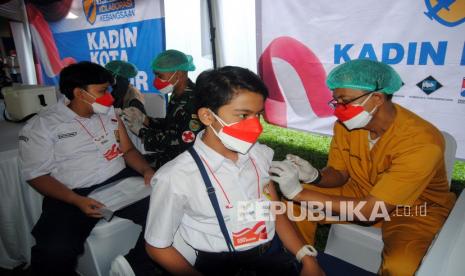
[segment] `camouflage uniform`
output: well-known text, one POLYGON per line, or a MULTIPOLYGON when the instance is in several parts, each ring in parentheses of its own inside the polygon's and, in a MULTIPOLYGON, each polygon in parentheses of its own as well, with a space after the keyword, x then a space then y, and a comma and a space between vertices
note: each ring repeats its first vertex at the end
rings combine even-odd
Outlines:
POLYGON ((197 116, 197 110, 194 101, 194 83, 188 79, 188 84, 186 90, 179 98, 172 94, 168 105, 166 118, 149 118, 150 122, 148 128, 141 129, 140 136, 143 141, 145 150, 153 153, 147 154, 146 159, 150 162, 151 166, 157 169, 167 162, 171 160, 191 146, 192 146, 197 134, 204 128, 197 116))

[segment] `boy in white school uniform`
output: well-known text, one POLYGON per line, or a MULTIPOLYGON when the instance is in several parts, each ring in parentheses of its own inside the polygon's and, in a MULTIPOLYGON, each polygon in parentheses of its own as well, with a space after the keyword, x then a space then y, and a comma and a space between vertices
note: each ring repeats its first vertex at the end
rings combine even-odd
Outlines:
MULTIPOLYGON (((78 258, 84 251, 84 242, 102 216, 100 209, 103 204, 87 196, 94 190, 118 180, 132 176, 143 176, 147 186, 155 172, 133 146, 121 121, 116 115, 112 104, 114 99, 109 91, 113 78, 110 72, 98 64, 83 61, 66 67, 60 73, 60 92, 65 96, 56 104, 42 111, 28 122, 21 131, 19 137, 19 159, 24 179, 35 189, 44 196, 41 215, 32 231, 36 243, 31 250, 31 270, 33 275, 46 276, 62 275, 67 276, 78 275, 75 271, 78 258)), ((144 246, 144 238, 141 236, 133 249, 125 256, 118 259, 134 276, 151 275, 156 266, 146 253, 144 246)), ((147 197, 115 212, 115 216, 130 219, 144 228, 150 198, 147 197)))
POLYGON ((268 171, 273 157, 273 150, 256 142, 263 129, 258 118, 263 111, 264 103, 268 93, 266 87, 256 74, 244 68, 230 66, 204 72, 198 77, 196 85, 196 98, 199 109, 198 114, 200 120, 207 128, 198 135, 193 147, 165 165, 157 172, 152 180, 153 189, 145 234, 146 250, 153 259, 173 275, 234 275, 241 270, 261 275, 324 275, 315 258, 315 250, 305 245, 286 215, 277 215, 275 220, 260 219, 260 215, 255 213, 251 216, 259 220, 241 219, 239 209, 243 210, 248 202, 253 207, 257 204, 270 205, 269 195, 274 200, 278 200, 275 190, 269 183, 268 171), (197 252, 197 258, 193 266, 172 246, 175 233, 179 230, 183 240, 197 252))

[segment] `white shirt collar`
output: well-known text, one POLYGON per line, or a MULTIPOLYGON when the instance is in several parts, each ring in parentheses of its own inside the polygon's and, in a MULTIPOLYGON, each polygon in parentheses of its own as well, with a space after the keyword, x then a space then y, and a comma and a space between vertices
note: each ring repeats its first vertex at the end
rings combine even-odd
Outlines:
POLYGON ((63 96, 58 99, 57 106, 57 112, 61 117, 64 123, 65 122, 73 122, 76 118, 81 121, 89 120, 98 115, 94 113, 91 117, 88 118, 80 116, 68 107, 70 100, 63 95, 63 96))
POLYGON ((60 116, 63 121, 66 122, 70 122, 74 120, 74 118, 79 117, 75 112, 68 107, 66 106, 71 102, 64 96, 63 96, 59 98, 57 104, 57 112, 60 116))
MULTIPOLYGON (((202 130, 202 131, 198 133, 197 137, 194 143, 194 147, 202 157, 206 159, 210 168, 215 172, 222 166, 223 162, 233 162, 232 160, 228 159, 219 153, 214 150, 203 142, 202 138, 206 130, 202 130)), ((236 167, 242 168, 249 159, 250 161, 250 156, 249 154, 252 149, 245 155, 238 153, 238 159, 235 163, 236 167)))

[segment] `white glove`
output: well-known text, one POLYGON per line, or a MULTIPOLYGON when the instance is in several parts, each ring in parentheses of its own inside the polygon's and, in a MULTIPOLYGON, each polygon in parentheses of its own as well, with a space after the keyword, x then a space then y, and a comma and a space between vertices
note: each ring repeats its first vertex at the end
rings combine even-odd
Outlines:
POLYGON ((140 130, 144 127, 143 123, 145 119, 146 116, 138 109, 134 107, 127 107, 129 108, 125 108, 122 112, 122 116, 123 120, 125 120, 127 126, 134 134, 139 135, 140 130))
POLYGON ((114 108, 115 114, 120 117, 123 116, 122 111, 122 109, 120 108, 114 108))
POLYGON ((303 190, 298 177, 298 172, 294 164, 292 164, 288 159, 283 161, 273 161, 269 171, 271 180, 279 184, 279 187, 282 193, 289 199, 293 198, 303 190))
POLYGON ((319 175, 320 174, 318 170, 312 166, 309 162, 303 159, 298 156, 290 154, 286 154, 286 159, 293 163, 296 167, 298 171, 299 179, 305 183, 311 183, 317 179, 319 175))

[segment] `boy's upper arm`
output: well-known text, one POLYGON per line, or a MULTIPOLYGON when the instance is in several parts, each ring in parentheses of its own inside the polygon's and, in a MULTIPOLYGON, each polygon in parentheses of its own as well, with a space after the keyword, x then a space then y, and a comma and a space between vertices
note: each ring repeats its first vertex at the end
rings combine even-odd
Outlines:
POLYGON ((116 116, 116 117, 118 121, 118 130, 119 142, 120 150, 124 153, 125 153, 131 149, 135 147, 134 146, 128 135, 127 131, 124 124, 119 117, 120 116, 116 116))
MULTIPOLYGON (((173 243, 175 233, 179 227, 182 218, 184 214, 184 209, 187 199, 179 190, 176 186, 181 184, 182 179, 172 173, 169 173, 165 171, 158 171, 155 175, 151 183, 153 189, 151 194, 149 212, 147 218, 147 224, 144 236, 147 243, 154 247, 161 248, 165 248, 169 246, 173 243)), ((187 177, 183 179, 186 181, 187 177)))
POLYGON ((50 131, 40 124, 39 118, 31 124, 27 124, 19 133, 19 161, 23 176, 26 181, 44 175, 50 174, 54 167, 54 144, 53 140, 49 135, 50 131))

